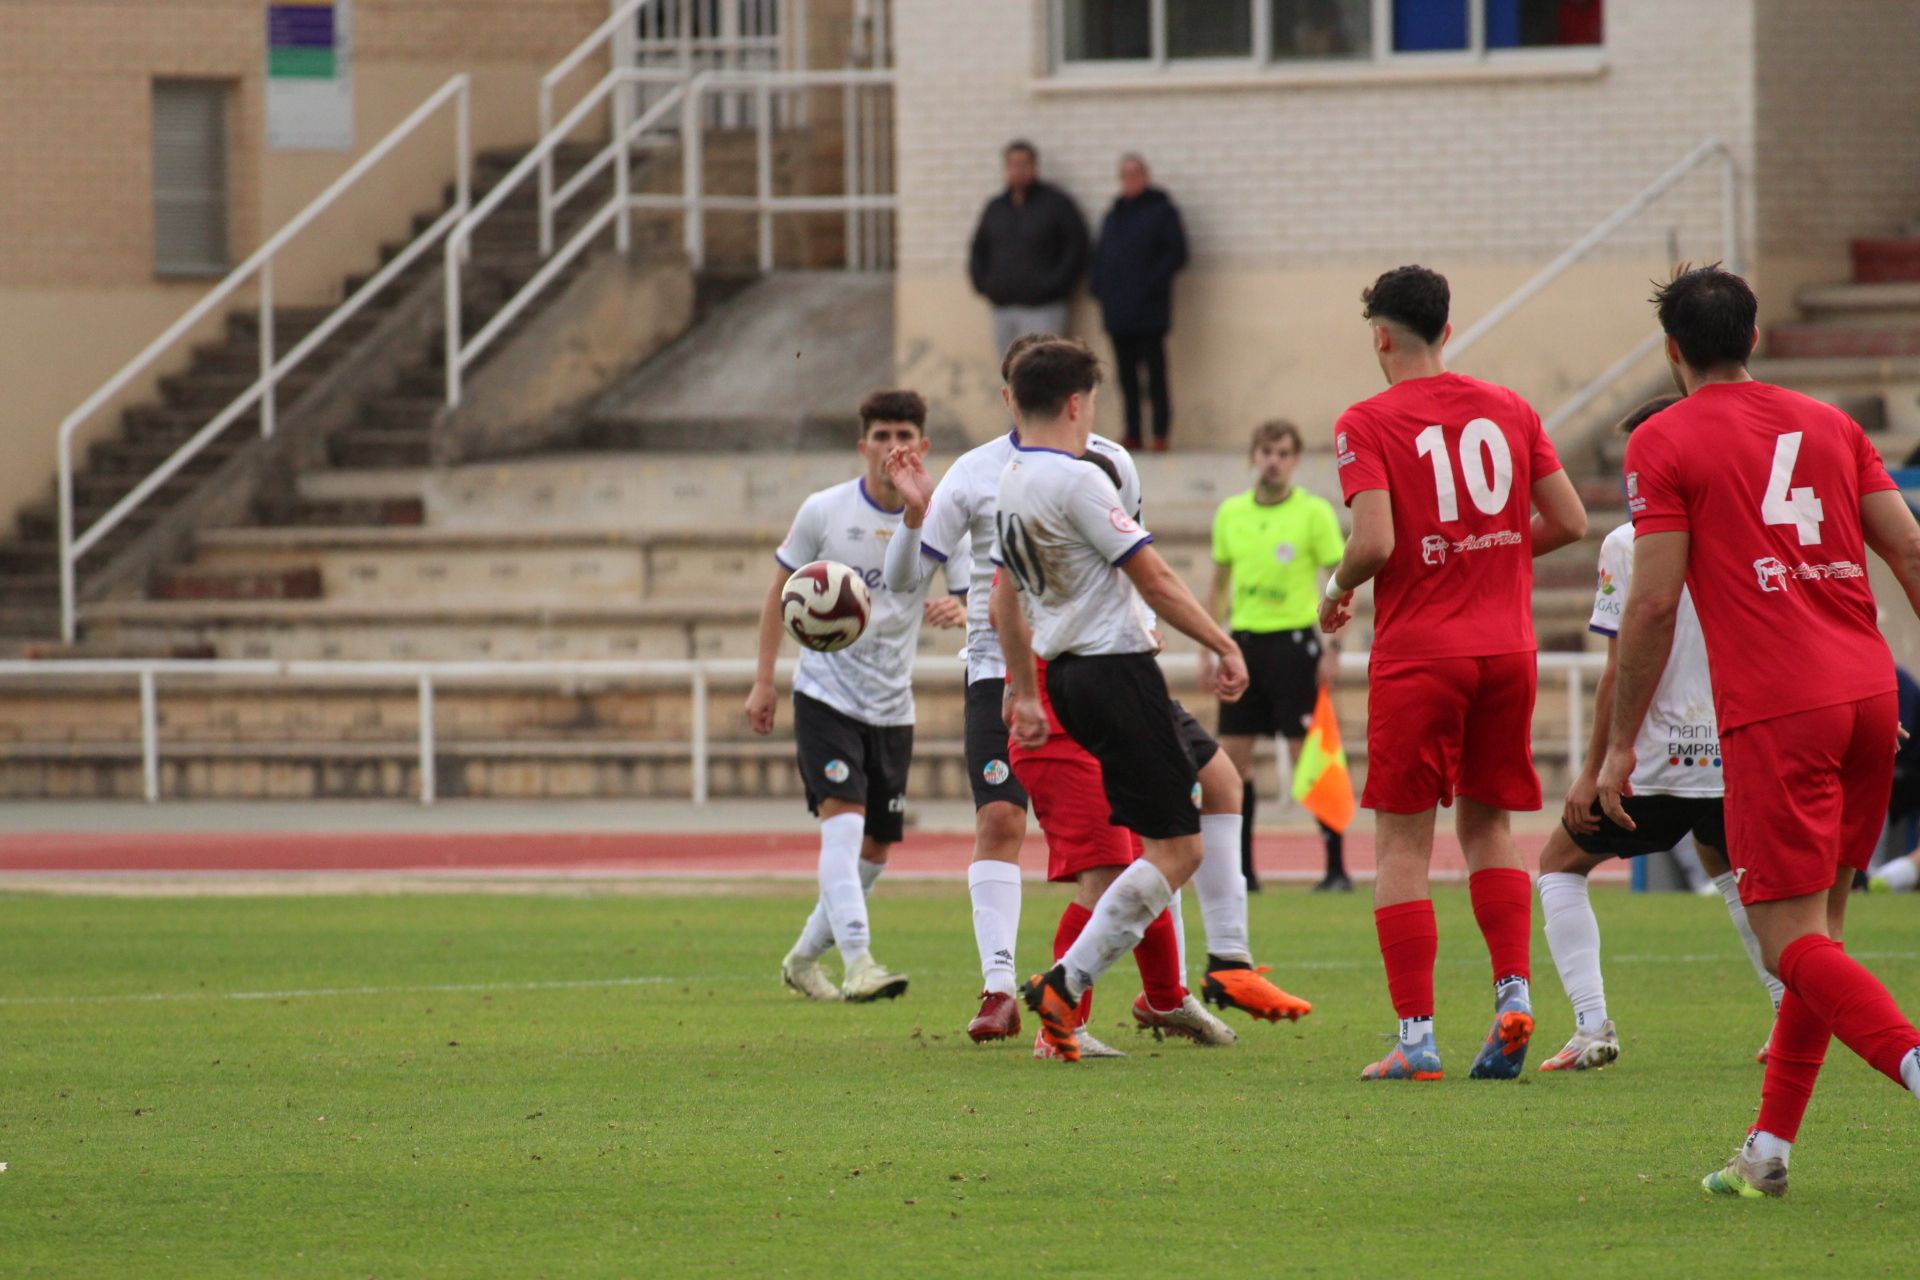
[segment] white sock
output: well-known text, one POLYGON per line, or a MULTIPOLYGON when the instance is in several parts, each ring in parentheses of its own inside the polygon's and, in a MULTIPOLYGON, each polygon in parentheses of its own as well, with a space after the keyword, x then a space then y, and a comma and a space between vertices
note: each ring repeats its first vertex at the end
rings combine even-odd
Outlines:
POLYGON ((1886 887, 1896 892, 1912 892, 1920 882, 1920 866, 1912 857, 1902 857, 1888 861, 1875 874, 1876 878, 1882 880, 1886 887))
POLYGON ((1016 989, 1015 948, 1021 905, 1021 875, 1017 864, 995 860, 974 861, 968 868, 968 881, 974 929, 985 991, 1012 995, 1016 989))
POLYGON ((1403 1048, 1412 1048, 1433 1037, 1433 1019, 1429 1017, 1400 1019, 1400 1043, 1403 1048))
POLYGON ((1201 816, 1203 859, 1190 881, 1199 897, 1209 956, 1251 964, 1247 908, 1247 889, 1240 858, 1241 814, 1214 814, 1201 816))
POLYGON ((1183 984, 1187 973, 1187 955, 1183 916, 1182 914, 1183 890, 1175 890, 1169 908, 1175 932, 1177 961, 1183 984))
POLYGON ((1600 935, 1597 921, 1590 904, 1587 877, 1570 873, 1543 873, 1538 877, 1537 886, 1542 905, 1545 932, 1556 968, 1575 1013, 1577 1030, 1597 1033, 1607 1018, 1604 984, 1600 963, 1600 935))
POLYGON ((1732 871, 1713 878, 1713 884, 1722 897, 1734 926, 1745 948, 1755 972, 1767 989, 1774 1009, 1777 1013, 1785 993, 1784 984, 1766 968, 1762 956, 1760 943, 1751 926, 1739 893, 1738 878, 1732 871))
POLYGON ((1902 1080, 1917 1099, 1920 1099, 1920 1046, 1916 1046, 1902 1061, 1901 1070, 1902 1080))
POLYGON ((1103 893, 1083 931, 1062 959, 1069 996, 1077 1000, 1116 960, 1139 943, 1147 927, 1170 903, 1174 892, 1161 871, 1144 858, 1131 864, 1103 893))
POLYGON ((848 967, 868 955, 870 942, 865 897, 858 870, 865 820, 862 814, 841 814, 820 823, 821 850, 818 873, 822 901, 830 923, 833 939, 848 967))
MULTIPOLYGON (((834 945, 830 920, 823 901, 817 901, 793 949, 793 954, 801 959, 817 960, 834 945)), ((870 895, 874 885, 885 869, 885 864, 871 862, 863 857, 858 860, 858 873, 863 893, 870 895)))
POLYGON ((1770 1133, 1756 1129, 1750 1132, 1745 1143, 1745 1148, 1748 1154, 1757 1159, 1765 1159, 1778 1158, 1785 1164, 1789 1162, 1793 1144, 1770 1133))

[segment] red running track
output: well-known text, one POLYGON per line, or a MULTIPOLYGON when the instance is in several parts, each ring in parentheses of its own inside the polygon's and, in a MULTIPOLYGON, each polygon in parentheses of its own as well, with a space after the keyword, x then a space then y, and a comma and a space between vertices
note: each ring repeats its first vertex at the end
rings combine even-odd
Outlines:
MULTIPOLYGON (((209 873, 260 872, 457 872, 712 877, 812 876, 817 860, 818 841, 810 831, 771 834, 521 833, 57 833, 0 835, 0 872, 209 873)), ((971 853, 971 837, 961 833, 911 834, 895 851, 890 866, 896 876, 962 877, 971 853)), ((1318 879, 1323 862, 1318 837, 1304 834, 1274 834, 1259 839, 1260 874, 1280 880, 1318 879)), ((1374 867, 1372 834, 1356 832, 1347 842, 1347 864, 1352 875, 1370 876, 1374 867)), ((1466 872, 1457 841, 1446 835, 1437 840, 1435 875, 1456 879, 1466 872)), ((1527 863, 1535 863, 1543 835, 1515 836, 1527 863)), ((1037 837, 1029 842, 1026 860, 1030 872, 1041 869, 1044 847, 1037 837)))

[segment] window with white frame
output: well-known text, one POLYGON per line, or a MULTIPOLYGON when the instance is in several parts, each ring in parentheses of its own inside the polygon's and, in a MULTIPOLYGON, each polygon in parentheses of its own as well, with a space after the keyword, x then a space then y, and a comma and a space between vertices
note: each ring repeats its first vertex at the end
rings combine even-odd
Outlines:
POLYGON ((1602 42, 1604 0, 1050 0, 1058 66, 1151 67, 1173 64, 1283 65, 1342 60, 1361 62, 1410 57, 1496 57, 1508 51, 1598 47, 1602 42))

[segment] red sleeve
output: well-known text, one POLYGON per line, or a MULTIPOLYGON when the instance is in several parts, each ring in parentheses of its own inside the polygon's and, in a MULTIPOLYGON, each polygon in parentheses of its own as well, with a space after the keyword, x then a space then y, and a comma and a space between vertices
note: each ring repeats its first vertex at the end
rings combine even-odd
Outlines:
POLYGON ((1684 504, 1678 454, 1664 433, 1642 427, 1629 438, 1625 466, 1629 511, 1634 523, 1636 537, 1655 532, 1687 532, 1691 528, 1684 504))
POLYGON ((1350 408, 1337 420, 1335 432, 1335 453, 1344 499, 1349 506, 1356 494, 1363 491, 1389 489, 1385 464, 1375 441, 1370 424, 1357 408, 1350 408))
POLYGON ((1879 451, 1856 421, 1843 413, 1845 428, 1850 434, 1856 460, 1858 488, 1859 495, 1895 489, 1898 487, 1888 474, 1879 451))
POLYGON ((1563 465, 1549 436, 1544 429, 1538 414, 1530 405, 1526 405, 1527 417, 1530 421, 1533 438, 1531 453, 1531 477, 1534 482, 1563 469, 1563 465))

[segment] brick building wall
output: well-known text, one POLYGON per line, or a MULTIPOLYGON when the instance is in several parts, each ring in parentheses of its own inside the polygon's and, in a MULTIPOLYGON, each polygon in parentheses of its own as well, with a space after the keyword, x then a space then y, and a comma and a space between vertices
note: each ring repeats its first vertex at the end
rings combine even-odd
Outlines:
POLYGON ((1787 0, 1756 0, 1756 189, 1760 249, 1779 286, 1844 276, 1849 237, 1890 233, 1920 214, 1920 5, 1910 0, 1828 0, 1816 6, 1787 0))
MULTIPOLYGON (((1203 441, 1239 441, 1254 419, 1282 411, 1323 426, 1342 405, 1379 387, 1356 308, 1358 288, 1381 268, 1416 259, 1446 270, 1455 284, 1457 323, 1465 324, 1709 135, 1725 139, 1750 170, 1754 135, 1754 0, 1608 0, 1604 57, 1554 68, 1541 59, 1463 73, 1394 64, 1315 81, 1186 72, 1086 79, 1048 74, 1044 0, 898 0, 901 261, 898 356, 907 373, 948 394, 958 420, 975 436, 998 428, 985 308, 964 283, 965 248, 981 204, 998 188, 998 147, 1014 135, 1032 138, 1043 151, 1043 173, 1069 189, 1095 224, 1113 194, 1112 164, 1122 150, 1142 150, 1185 214, 1195 261, 1177 287, 1174 348, 1177 433, 1203 441)), ((1509 379, 1547 407, 1626 351, 1649 325, 1645 282, 1665 261, 1670 230, 1685 253, 1718 255, 1722 205, 1716 176, 1702 171, 1468 358, 1463 370, 1509 379)), ((1075 330, 1097 338, 1097 317, 1083 305, 1075 330)))

